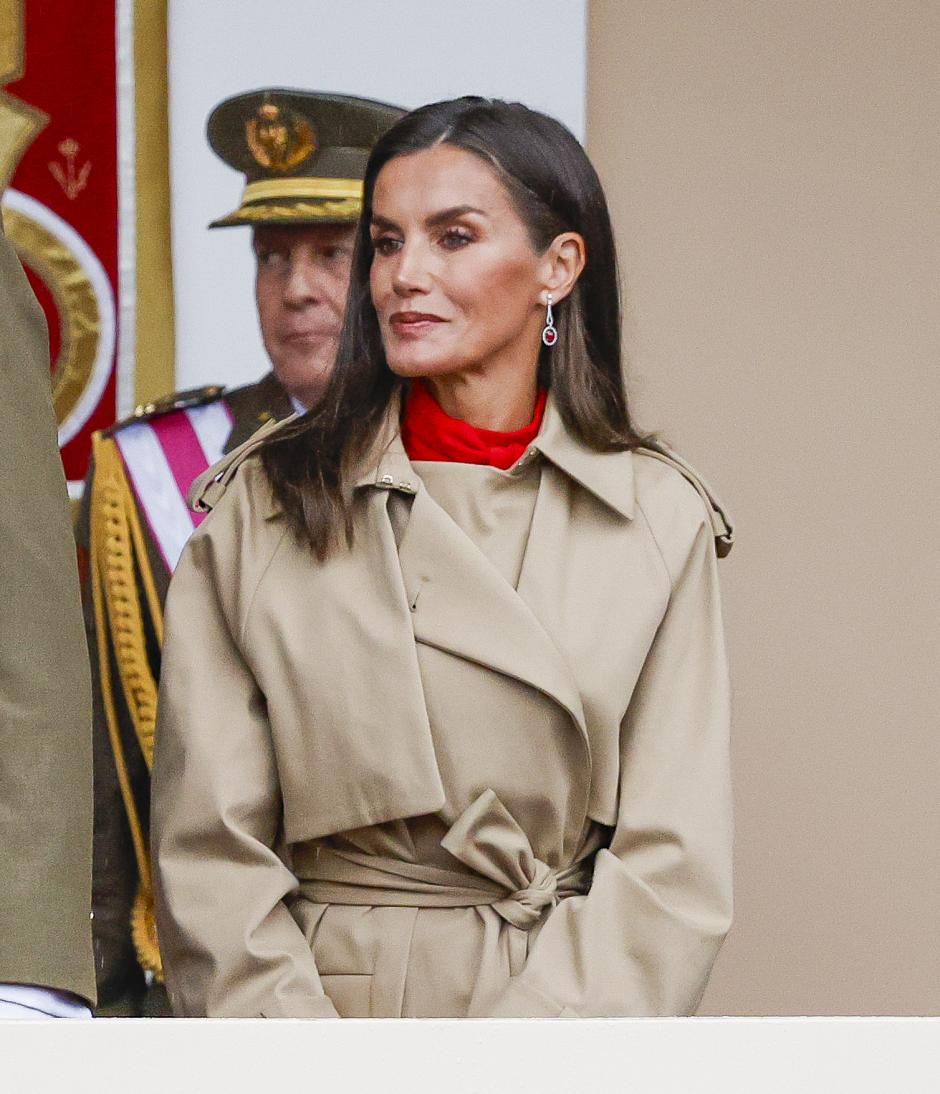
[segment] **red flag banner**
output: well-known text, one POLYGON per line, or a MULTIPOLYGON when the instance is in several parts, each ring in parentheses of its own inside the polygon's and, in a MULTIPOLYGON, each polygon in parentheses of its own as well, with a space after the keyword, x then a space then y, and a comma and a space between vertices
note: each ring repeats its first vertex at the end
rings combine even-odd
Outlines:
MULTIPOLYGON (((133 406, 139 378, 135 374, 135 333, 138 315, 138 160, 134 131, 140 123, 135 106, 139 98, 134 68, 134 0, 84 0, 80 5, 39 0, 0 0, 0 188, 7 187, 3 200, 4 225, 46 313, 50 334, 53 391, 63 462, 74 493, 85 475, 93 430, 108 426, 133 406)), ((172 386, 168 369, 156 384, 155 394, 172 386)), ((165 66, 156 83, 157 94, 165 87, 165 66)))

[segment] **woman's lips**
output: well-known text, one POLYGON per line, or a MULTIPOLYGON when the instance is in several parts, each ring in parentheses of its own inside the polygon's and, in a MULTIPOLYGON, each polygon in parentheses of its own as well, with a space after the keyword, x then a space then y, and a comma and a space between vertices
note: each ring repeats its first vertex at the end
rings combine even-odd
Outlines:
POLYGON ((392 328, 398 335, 417 335, 425 333, 438 323, 446 322, 442 318, 429 313, 407 312, 393 313, 389 321, 392 328))

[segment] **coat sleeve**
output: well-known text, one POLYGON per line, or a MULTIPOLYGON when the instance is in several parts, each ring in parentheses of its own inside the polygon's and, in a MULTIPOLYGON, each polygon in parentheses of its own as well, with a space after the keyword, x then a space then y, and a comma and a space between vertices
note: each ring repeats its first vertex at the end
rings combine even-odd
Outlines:
POLYGON ((92 825, 92 778, 90 682, 79 600, 78 579, 65 479, 58 450, 49 374, 48 346, 42 313, 11 246, 0 232, 0 589, 0 941, 0 981, 37 983, 95 999, 90 916, 92 825))
POLYGON ((240 628, 233 603, 241 580, 237 574, 239 552, 228 536, 220 536, 218 548, 211 533, 232 515, 228 496, 188 544, 172 580, 167 602, 152 790, 151 825, 157 920, 166 984, 175 1014, 182 1016, 253 1017, 337 1017, 337 1013, 323 991, 309 945, 284 902, 298 883, 276 851, 282 811, 277 772, 265 699, 239 649, 240 628))
POLYGON ((524 968, 509 984, 490 1011, 492 1017, 555 1016, 670 1016, 694 1013, 731 918, 731 864, 732 840, 729 756, 729 689, 712 532, 697 502, 698 531, 683 534, 685 558, 665 548, 661 549, 673 586, 668 606, 647 656, 621 727, 621 764, 618 817, 609 849, 598 850, 590 893, 566 899, 553 911, 536 939, 524 968))

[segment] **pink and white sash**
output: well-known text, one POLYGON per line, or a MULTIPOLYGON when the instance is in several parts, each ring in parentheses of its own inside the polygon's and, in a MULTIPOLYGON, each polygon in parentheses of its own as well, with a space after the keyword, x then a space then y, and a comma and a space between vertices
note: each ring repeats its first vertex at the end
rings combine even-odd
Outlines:
POLYGON ((222 458, 224 446, 233 428, 233 415, 223 400, 219 399, 211 403, 170 412, 152 419, 127 426, 116 433, 115 438, 140 509, 170 573, 174 571, 187 540, 206 514, 191 512, 186 505, 186 494, 191 484, 200 473, 222 458))

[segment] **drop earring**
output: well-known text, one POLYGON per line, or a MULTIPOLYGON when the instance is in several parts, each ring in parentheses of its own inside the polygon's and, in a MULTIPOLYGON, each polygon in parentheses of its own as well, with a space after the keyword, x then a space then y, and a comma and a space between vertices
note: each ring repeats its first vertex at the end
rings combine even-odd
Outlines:
POLYGON ((558 336, 557 331, 554 324, 552 308, 552 294, 546 294, 546 304, 547 308, 546 317, 546 323, 542 333, 542 340, 545 345, 550 347, 556 343, 558 336))

